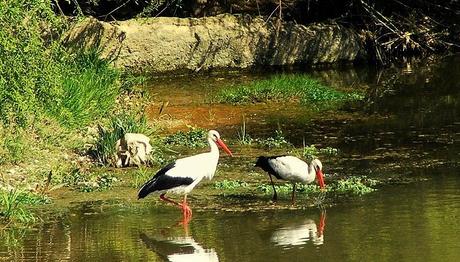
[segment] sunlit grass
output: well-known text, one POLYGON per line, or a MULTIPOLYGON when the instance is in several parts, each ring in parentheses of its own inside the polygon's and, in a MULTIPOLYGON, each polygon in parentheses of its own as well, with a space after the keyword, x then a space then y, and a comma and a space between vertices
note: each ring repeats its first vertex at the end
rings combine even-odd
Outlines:
POLYGON ((306 105, 311 105, 317 108, 324 108, 336 105, 348 101, 360 100, 364 97, 356 92, 348 93, 336 90, 323 84, 307 75, 301 74, 297 75, 289 74, 276 75, 268 79, 255 81, 247 85, 243 85, 232 88, 227 88, 222 90, 217 97, 218 102, 235 103, 235 104, 244 103, 275 101, 283 101, 295 99, 306 105))
POLYGON ((99 58, 99 52, 96 50, 88 50, 90 51, 78 53, 71 64, 67 66, 62 85, 62 98, 55 103, 49 103, 49 110, 58 121, 66 126, 75 127, 85 125, 91 121, 108 113, 115 103, 115 100, 120 91, 120 85, 117 81, 120 75, 120 71, 110 66, 109 61, 99 58))
POLYGON ((0 221, 7 224, 11 223, 15 223, 26 224, 37 222, 37 218, 26 206, 35 205, 49 203, 50 199, 44 195, 40 195, 28 192, 15 189, 9 190, 0 190, 0 221))

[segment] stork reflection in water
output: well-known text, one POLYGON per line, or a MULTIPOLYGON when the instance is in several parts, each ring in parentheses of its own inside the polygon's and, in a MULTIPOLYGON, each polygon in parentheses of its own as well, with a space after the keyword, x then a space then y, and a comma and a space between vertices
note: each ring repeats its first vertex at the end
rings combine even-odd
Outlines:
POLYGON ((314 245, 322 245, 324 242, 324 231, 326 223, 326 214, 325 210, 320 213, 320 218, 317 224, 314 219, 307 218, 303 220, 299 223, 294 223, 287 225, 285 225, 275 231, 272 235, 270 241, 276 246, 281 246, 287 248, 304 245, 310 242, 314 245))

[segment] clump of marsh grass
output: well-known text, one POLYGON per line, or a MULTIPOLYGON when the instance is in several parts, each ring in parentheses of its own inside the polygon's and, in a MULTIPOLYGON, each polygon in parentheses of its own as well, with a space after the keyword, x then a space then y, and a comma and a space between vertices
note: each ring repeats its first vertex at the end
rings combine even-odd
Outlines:
POLYGON ((326 108, 337 105, 347 101, 359 100, 364 97, 357 93, 347 93, 336 90, 323 84, 307 75, 280 74, 282 75, 276 75, 268 79, 255 81, 247 85, 243 85, 232 88, 223 89, 219 94, 218 102, 235 103, 235 104, 242 103, 273 101, 281 101, 295 99, 299 100, 303 104, 312 106, 319 109, 326 108))
POLYGON ((2 189, 0 192, 0 221, 2 220, 8 224, 13 223, 27 224, 36 222, 37 218, 35 216, 27 207, 27 205, 33 205, 49 203, 50 199, 43 195, 39 195, 28 192, 15 189, 8 190, 2 189))

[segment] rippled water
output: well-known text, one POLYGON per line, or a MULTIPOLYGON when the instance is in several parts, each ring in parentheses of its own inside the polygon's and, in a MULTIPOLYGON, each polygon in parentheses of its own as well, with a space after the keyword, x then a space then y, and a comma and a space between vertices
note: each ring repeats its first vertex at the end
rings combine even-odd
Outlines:
POLYGON ((0 260, 51 261, 315 261, 460 261, 460 169, 458 164, 460 159, 460 57, 456 56, 437 61, 414 62, 403 67, 377 71, 366 68, 314 71, 310 73, 333 85, 367 89, 369 100, 365 105, 353 106, 336 113, 326 112, 320 117, 310 117, 304 109, 294 104, 277 107, 265 105, 233 106, 208 104, 203 97, 230 83, 243 82, 264 76, 247 76, 205 77, 183 82, 161 80, 155 84, 153 91, 156 98, 170 103, 161 119, 169 121, 184 119, 203 127, 220 126, 226 136, 234 136, 241 125, 242 115, 246 115, 249 131, 261 136, 269 135, 277 128, 281 128, 289 139, 299 146, 304 140, 312 141, 319 146, 334 146, 341 150, 339 159, 325 161, 329 173, 341 175, 364 174, 378 176, 399 174, 420 181, 383 186, 377 191, 358 198, 342 199, 335 205, 326 209, 282 210, 235 212, 195 210, 194 216, 188 226, 181 225, 177 210, 167 206, 151 207, 146 203, 139 204, 87 202, 73 206, 69 214, 45 223, 30 231, 9 232, 0 243, 0 260), (169 87, 177 87, 177 92, 171 92, 169 87))

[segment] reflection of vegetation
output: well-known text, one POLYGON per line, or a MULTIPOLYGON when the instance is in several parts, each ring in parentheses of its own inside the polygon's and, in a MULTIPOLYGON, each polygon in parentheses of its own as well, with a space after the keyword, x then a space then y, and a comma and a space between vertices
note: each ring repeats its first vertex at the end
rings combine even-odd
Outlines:
POLYGON ((20 227, 9 227, 11 228, 0 229, 0 239, 3 241, 0 241, 0 247, 3 246, 10 250, 14 250, 22 247, 23 245, 23 241, 22 241, 24 237, 27 232, 27 229, 20 227))
POLYGON ((347 101, 359 100, 364 97, 357 93, 345 93, 331 88, 324 85, 307 75, 283 75, 275 76, 265 80, 255 81, 249 85, 241 86, 234 88, 223 89, 219 95, 220 102, 237 103, 244 103, 268 101, 280 101, 289 100, 295 98, 300 100, 303 104, 312 106, 316 108, 327 108, 347 101))
POLYGON ((206 138, 207 138, 207 130, 203 129, 204 128, 189 127, 189 130, 185 132, 184 131, 180 131, 174 134, 168 136, 164 139, 164 143, 168 145, 182 146, 190 148, 202 148, 208 145, 206 138))

